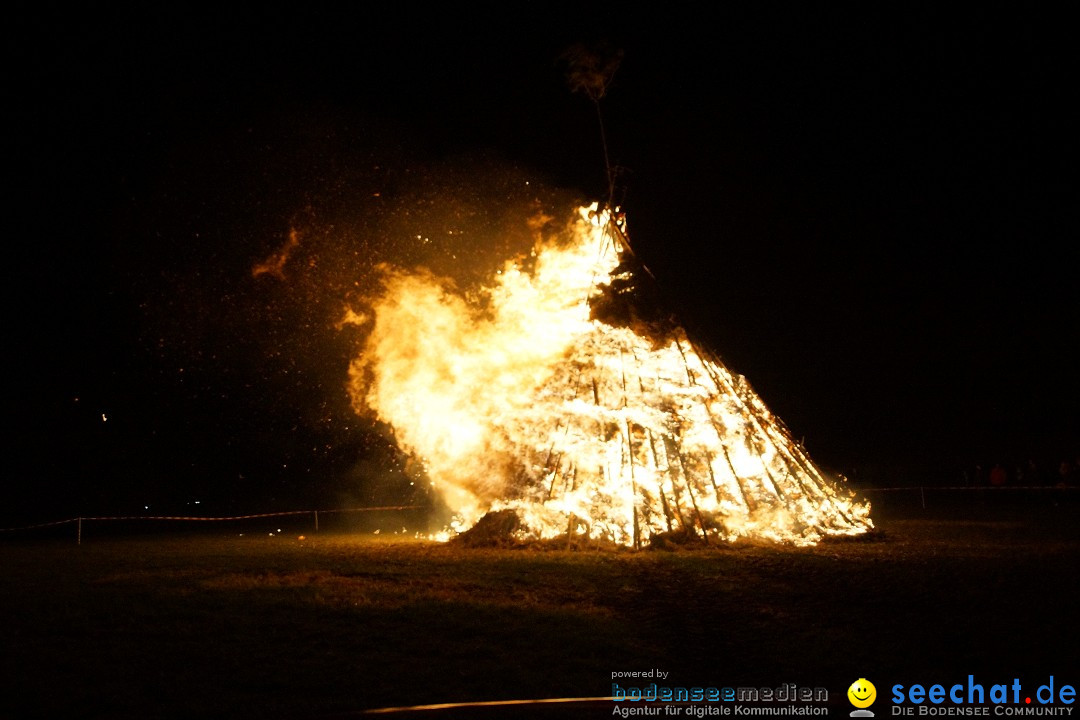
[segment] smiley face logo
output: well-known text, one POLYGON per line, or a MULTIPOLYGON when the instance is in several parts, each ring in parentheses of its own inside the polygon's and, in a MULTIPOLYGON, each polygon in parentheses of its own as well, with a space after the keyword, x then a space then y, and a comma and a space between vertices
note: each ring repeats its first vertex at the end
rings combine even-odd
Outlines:
POLYGON ((866 708, 873 704, 876 698, 876 689, 874 685, 864 678, 860 678, 849 687, 847 693, 849 700, 854 707, 859 708, 866 708))

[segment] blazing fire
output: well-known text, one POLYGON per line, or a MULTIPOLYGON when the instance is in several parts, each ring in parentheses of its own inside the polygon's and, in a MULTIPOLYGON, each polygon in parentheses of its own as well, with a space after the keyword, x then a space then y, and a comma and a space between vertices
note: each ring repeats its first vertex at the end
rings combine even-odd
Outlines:
POLYGON ((642 272, 627 242, 624 217, 594 206, 579 209, 566 227, 539 237, 530 256, 506 262, 491 284, 478 293, 462 294, 449 279, 382 266, 382 291, 365 314, 347 311, 348 322, 371 323, 365 345, 350 369, 350 389, 357 411, 372 413, 392 427, 399 446, 421 460, 435 488, 456 515, 448 533, 463 533, 488 512, 510 509, 521 520, 516 532, 523 538, 545 539, 567 535, 638 547, 663 533, 692 534, 707 541, 749 538, 809 545, 831 535, 856 535, 872 529, 869 508, 838 480, 827 479, 741 376, 732 373, 673 322, 640 311, 637 289, 642 272))

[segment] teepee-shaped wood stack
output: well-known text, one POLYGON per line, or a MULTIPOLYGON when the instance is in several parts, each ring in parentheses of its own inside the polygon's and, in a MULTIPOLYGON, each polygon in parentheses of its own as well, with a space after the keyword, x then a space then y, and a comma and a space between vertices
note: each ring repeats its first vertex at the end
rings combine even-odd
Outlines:
POLYGON ((485 292, 464 297, 449 281, 421 272, 387 271, 383 289, 366 316, 375 319, 364 348, 351 367, 351 389, 358 411, 371 412, 392 428, 399 445, 419 460, 433 487, 455 516, 447 535, 470 531, 489 513, 511 521, 498 526, 520 538, 592 540, 639 547, 663 536, 722 543, 742 538, 810 545, 832 535, 856 535, 872 529, 868 504, 858 501, 840 478, 827 478, 750 387, 660 309, 647 271, 633 256, 620 215, 594 206, 579 209, 566 228, 538 241, 530 257, 508 262, 485 292))

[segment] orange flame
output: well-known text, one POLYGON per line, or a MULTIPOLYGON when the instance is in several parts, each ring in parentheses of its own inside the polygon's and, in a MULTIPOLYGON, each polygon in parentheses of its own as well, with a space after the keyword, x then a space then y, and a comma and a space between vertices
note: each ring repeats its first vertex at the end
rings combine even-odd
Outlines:
POLYGON ((872 529, 868 504, 856 500, 840 479, 827 479, 745 381, 675 327, 661 334, 596 318, 591 305, 610 286, 627 247, 621 218, 593 206, 579 209, 563 233, 539 241, 529 257, 508 262, 479 296, 465 298, 448 279, 383 266, 383 289, 367 313, 346 312, 355 321, 373 320, 364 349, 350 367, 350 389, 356 410, 373 413, 393 428, 400 447, 420 458, 435 488, 456 515, 448 533, 465 531, 490 510, 513 509, 523 521, 518 533, 528 538, 551 538, 567 533, 636 546, 664 532, 683 532, 728 541, 742 537, 810 545, 829 535, 855 535, 872 529))

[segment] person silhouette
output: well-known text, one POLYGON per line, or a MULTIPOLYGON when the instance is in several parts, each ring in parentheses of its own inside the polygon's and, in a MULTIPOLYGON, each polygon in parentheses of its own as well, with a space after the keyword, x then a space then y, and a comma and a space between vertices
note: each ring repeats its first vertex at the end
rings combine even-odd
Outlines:
POLYGON ((1004 465, 1000 462, 996 462, 990 471, 989 478, 990 485, 993 487, 1003 487, 1007 482, 1008 475, 1004 465))

